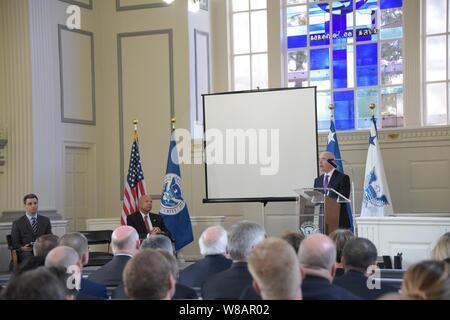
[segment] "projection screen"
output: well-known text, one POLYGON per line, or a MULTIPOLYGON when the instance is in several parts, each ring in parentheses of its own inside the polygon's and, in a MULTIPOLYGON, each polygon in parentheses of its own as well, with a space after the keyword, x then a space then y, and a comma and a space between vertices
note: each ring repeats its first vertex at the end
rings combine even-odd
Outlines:
POLYGON ((203 95, 203 102, 205 141, 204 145, 206 197, 203 202, 249 202, 294 201, 296 194, 293 189, 313 186, 314 179, 318 174, 318 152, 316 108, 316 87, 308 88, 292 88, 237 92, 220 93, 203 95))

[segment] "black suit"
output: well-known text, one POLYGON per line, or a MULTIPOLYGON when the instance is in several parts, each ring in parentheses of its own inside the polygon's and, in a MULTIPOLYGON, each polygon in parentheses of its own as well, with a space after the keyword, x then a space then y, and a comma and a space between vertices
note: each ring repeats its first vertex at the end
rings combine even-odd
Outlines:
POLYGON ((355 271, 350 270, 340 277, 335 279, 333 283, 362 298, 369 300, 375 300, 384 294, 392 292, 397 292, 397 290, 389 285, 385 284, 382 284, 380 289, 373 288, 372 290, 367 287, 367 277, 363 273, 355 271))
POLYGON ((212 275, 223 271, 229 268, 232 264, 232 260, 228 259, 220 254, 215 255, 207 255, 202 259, 190 265, 181 271, 180 272, 179 282, 187 286, 194 287, 202 287, 203 283, 212 275))
MULTIPOLYGON (((140 212, 136 212, 127 216, 127 225, 134 227, 137 231, 139 235, 140 239, 145 239, 148 233, 145 223, 140 212)), ((161 230, 162 234, 172 238, 170 233, 167 229, 165 225, 163 220, 159 214, 149 213, 150 220, 153 227, 157 227, 161 230)))
MULTIPOLYGON (((41 235, 52 234, 51 227, 50 219, 44 216, 37 214, 37 231, 34 235, 31 224, 27 216, 25 215, 13 222, 12 227, 11 235, 12 245, 14 249, 20 249, 21 247, 36 241, 41 235)), ((24 252, 18 251, 19 261, 23 261, 33 255, 32 252, 24 252)))
POLYGON ((313 276, 306 276, 303 280, 301 287, 304 300, 361 300, 361 298, 336 285, 332 284, 326 279, 321 277, 313 276))
MULTIPOLYGON (((347 198, 351 197, 350 196, 350 180, 349 176, 336 170, 335 169, 328 184, 328 188, 332 188, 347 198)), ((350 222, 347 214, 346 205, 342 203, 340 209, 339 228, 347 229, 350 228, 350 222)), ((314 188, 323 188, 324 174, 315 179, 314 184, 314 188)), ((328 195, 332 198, 338 197, 334 194, 333 194, 328 195)))
POLYGON ((107 263, 93 273, 89 276, 89 280, 91 280, 106 286, 118 286, 122 281, 122 274, 126 264, 131 258, 130 256, 126 255, 115 255, 112 260, 107 263))
POLYGON ((245 288, 252 284, 252 276, 248 270, 246 262, 234 262, 230 268, 224 271, 211 276, 203 285, 202 290, 202 297, 206 300, 221 299, 238 300, 245 288))

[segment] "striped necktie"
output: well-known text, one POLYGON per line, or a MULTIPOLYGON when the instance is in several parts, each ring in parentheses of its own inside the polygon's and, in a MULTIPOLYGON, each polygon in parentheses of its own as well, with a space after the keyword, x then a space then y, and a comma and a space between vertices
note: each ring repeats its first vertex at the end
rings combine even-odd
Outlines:
POLYGON ((32 229, 34 234, 37 234, 38 224, 37 226, 37 221, 36 217, 32 217, 31 219, 32 223, 32 229))

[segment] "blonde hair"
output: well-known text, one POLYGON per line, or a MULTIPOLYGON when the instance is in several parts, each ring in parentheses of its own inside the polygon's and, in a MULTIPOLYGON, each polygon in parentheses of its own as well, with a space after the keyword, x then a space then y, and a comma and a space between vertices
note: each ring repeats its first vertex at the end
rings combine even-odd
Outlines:
POLYGON ((432 259, 437 260, 444 260, 448 258, 450 258, 450 232, 447 232, 439 238, 439 239, 432 251, 432 259))
POLYGON ((276 238, 268 238, 254 248, 251 252, 248 259, 248 268, 254 280, 260 288, 263 299, 295 299, 297 294, 300 290, 301 281, 299 263, 295 251, 291 245, 284 240, 276 238))
POLYGON ((443 261, 428 260, 419 263, 412 266, 405 272, 401 289, 401 294, 409 298, 424 300, 439 300, 448 299, 450 292, 450 265, 443 261))

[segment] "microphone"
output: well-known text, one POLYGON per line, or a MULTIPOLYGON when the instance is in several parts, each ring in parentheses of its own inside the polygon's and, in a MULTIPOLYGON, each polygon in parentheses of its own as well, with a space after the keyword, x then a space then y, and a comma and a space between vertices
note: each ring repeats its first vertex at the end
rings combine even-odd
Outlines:
POLYGON ((334 159, 327 159, 327 162, 335 168, 337 168, 337 165, 334 159))

